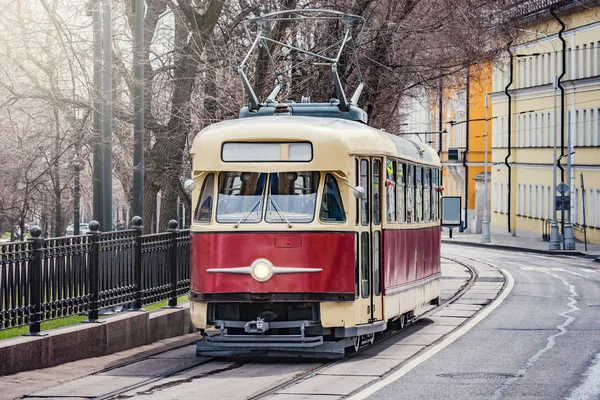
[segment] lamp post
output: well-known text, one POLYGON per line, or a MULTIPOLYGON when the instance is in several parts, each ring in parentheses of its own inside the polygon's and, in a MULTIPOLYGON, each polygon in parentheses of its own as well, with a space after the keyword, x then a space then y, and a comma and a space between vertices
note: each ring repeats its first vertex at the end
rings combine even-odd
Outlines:
POLYGON ((133 215, 143 217, 144 215, 144 103, 144 16, 145 0, 132 0, 132 4, 135 17, 135 34, 134 57, 135 85, 134 108, 135 119, 134 122, 134 146, 133 169, 133 215))
MULTIPOLYGON (((559 161, 557 158, 557 141, 558 137, 557 130, 558 125, 557 118, 557 92, 558 86, 557 63, 558 54, 552 40, 546 35, 540 32, 523 29, 519 29, 517 30, 535 34, 544 38, 551 44, 554 52, 554 68, 553 91, 554 104, 553 109, 554 128, 553 151, 553 180, 552 191, 553 195, 552 206, 553 207, 551 225, 549 248, 549 250, 560 250, 560 241, 558 223, 556 218, 557 168, 557 164, 559 161)), ((566 225, 563 234, 566 234, 566 225)), ((572 226, 571 228, 571 237, 572 235, 572 226)))
POLYGON ((73 215, 74 219, 73 226, 73 235, 80 235, 80 205, 81 191, 80 180, 81 160, 80 162, 81 154, 81 145, 83 128, 84 118, 84 109, 80 107, 76 107, 74 111, 75 120, 77 121, 77 129, 74 146, 74 152, 75 152, 73 164, 74 182, 73 196, 74 198, 73 202, 74 206, 73 215))
MULTIPOLYGON (((483 215, 482 228, 481 243, 491 243, 489 220, 487 203, 488 203, 488 134, 488 123, 489 97, 486 93, 485 100, 485 127, 484 150, 484 186, 483 215)), ((486 87, 487 90, 487 84, 486 87)))

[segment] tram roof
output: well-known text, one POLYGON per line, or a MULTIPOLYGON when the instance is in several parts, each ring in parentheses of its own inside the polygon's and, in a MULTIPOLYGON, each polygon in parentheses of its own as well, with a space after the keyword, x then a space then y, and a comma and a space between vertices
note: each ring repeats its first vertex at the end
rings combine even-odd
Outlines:
POLYGON ((194 140, 191 152, 194 156, 194 170, 211 170, 218 169, 214 163, 221 164, 221 145, 226 142, 296 142, 308 141, 312 143, 316 159, 332 157, 327 152, 343 155, 386 156, 395 157, 422 164, 439 166, 440 160, 435 150, 428 145, 381 131, 359 122, 335 118, 292 116, 279 115, 237 119, 225 121, 211 125, 200 132, 194 140), (202 155, 198 154, 202 148, 202 155))

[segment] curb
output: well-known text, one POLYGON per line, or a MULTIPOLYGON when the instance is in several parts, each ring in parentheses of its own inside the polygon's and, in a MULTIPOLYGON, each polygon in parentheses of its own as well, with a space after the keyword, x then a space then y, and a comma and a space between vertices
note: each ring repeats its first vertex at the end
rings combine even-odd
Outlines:
MULTIPOLYGON (((541 254, 552 255, 586 256, 587 254, 577 250, 545 250, 528 248, 524 248, 515 246, 494 244, 488 244, 456 240, 452 239, 442 239, 441 242, 447 244, 454 244, 473 247, 488 248, 521 252, 541 254)), ((595 261, 600 262, 600 258, 596 258, 595 261)))

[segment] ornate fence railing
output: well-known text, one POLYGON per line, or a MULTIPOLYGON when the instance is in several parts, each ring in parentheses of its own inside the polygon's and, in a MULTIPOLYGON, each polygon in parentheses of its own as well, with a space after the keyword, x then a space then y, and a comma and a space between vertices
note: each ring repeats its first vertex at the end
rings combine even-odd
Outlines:
POLYGON ((128 305, 130 309, 140 309, 145 304, 168 300, 169 306, 176 306, 178 297, 189 290, 189 260, 190 238, 189 230, 178 230, 177 221, 170 221, 168 232, 142 236, 142 219, 136 216, 132 221, 132 229, 120 231, 98 232, 99 224, 92 220, 89 225, 91 230, 87 235, 45 239, 41 237, 41 228, 35 227, 30 230, 32 237, 25 242, 0 244, 0 330, 15 327, 29 325, 29 334, 40 334, 40 325, 42 321, 73 315, 87 314, 89 321, 97 321, 102 308, 128 305))

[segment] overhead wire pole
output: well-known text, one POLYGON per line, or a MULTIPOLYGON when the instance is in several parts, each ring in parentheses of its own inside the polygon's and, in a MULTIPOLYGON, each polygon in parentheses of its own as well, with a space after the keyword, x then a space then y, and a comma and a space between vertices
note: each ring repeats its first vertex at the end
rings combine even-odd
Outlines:
POLYGON ((144 107, 144 16, 145 0, 133 0, 132 4, 135 15, 135 29, 134 62, 135 82, 134 111, 135 115, 134 126, 134 144, 133 167, 133 215, 143 217, 144 213, 144 107))
POLYGON ((103 166, 102 170, 103 186, 103 207, 101 231, 112 231, 112 116, 113 112, 112 105, 112 35, 111 4, 111 0, 103 0, 103 14, 102 18, 103 24, 103 76, 102 93, 103 103, 102 107, 103 121, 102 132, 103 130, 103 166))
MULTIPOLYGON (((488 135, 488 128, 489 122, 488 118, 489 102, 489 97, 486 93, 485 100, 485 127, 484 150, 484 178, 483 213, 481 243, 491 243, 490 232, 490 226, 488 206, 488 135)), ((486 91, 487 89, 487 83, 486 85, 486 91)))
POLYGON ((89 5, 93 23, 93 58, 94 62, 93 71, 93 91, 94 95, 93 108, 93 219, 102 223, 103 215, 103 157, 102 128, 103 124, 102 117, 102 97, 101 93, 102 81, 102 20, 100 10, 101 0, 90 0, 89 5))

